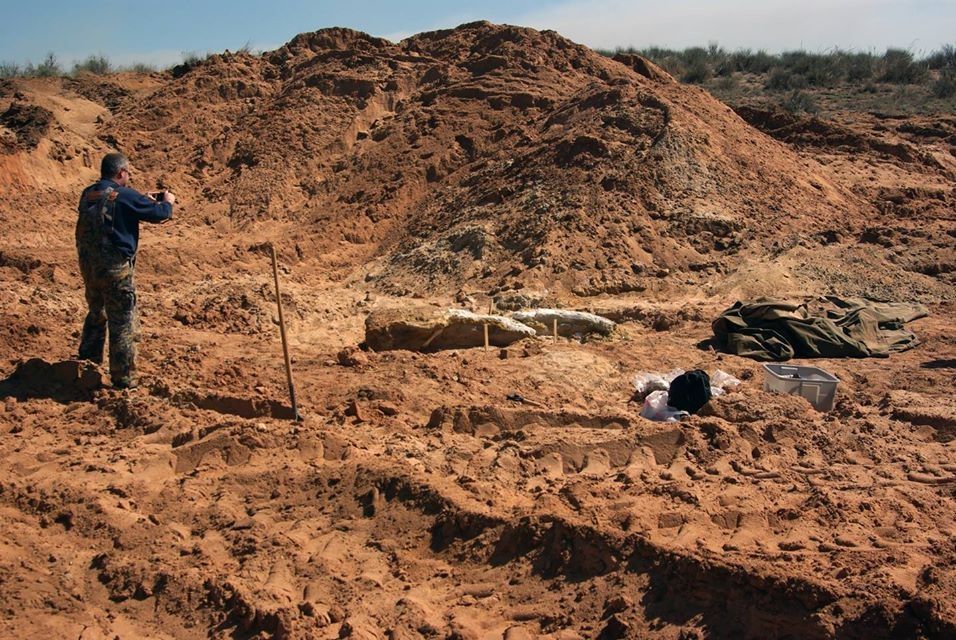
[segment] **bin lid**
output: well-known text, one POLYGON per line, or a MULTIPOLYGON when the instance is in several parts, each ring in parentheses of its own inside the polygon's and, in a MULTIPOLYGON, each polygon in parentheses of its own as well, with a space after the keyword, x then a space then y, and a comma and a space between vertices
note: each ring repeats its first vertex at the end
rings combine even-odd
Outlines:
POLYGON ((765 363, 763 366, 767 374, 776 378, 784 380, 802 380, 809 381, 830 382, 834 383, 839 382, 838 378, 832 374, 820 368, 811 366, 779 364, 769 364, 765 363))

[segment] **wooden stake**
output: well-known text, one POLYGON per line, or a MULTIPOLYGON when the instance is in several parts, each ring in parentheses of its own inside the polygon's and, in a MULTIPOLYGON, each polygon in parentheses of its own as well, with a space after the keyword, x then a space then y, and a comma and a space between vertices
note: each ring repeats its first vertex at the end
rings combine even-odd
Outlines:
POLYGON ((302 418, 298 412, 293 379, 285 325, 281 301, 276 250, 274 245, 271 245, 271 254, 275 285, 281 339, 290 397, 293 416, 293 420, 301 422, 302 418))
POLYGON ((445 327, 440 327, 435 330, 423 344, 421 348, 423 350, 429 346, 443 331, 445 327))
POLYGON ((553 341, 556 345, 558 338, 558 322, 557 318, 553 318, 553 341))
MULTIPOLYGON (((484 339, 484 348, 485 352, 489 351, 489 328, 488 323, 483 323, 484 339)), ((488 315, 493 315, 494 304, 493 300, 490 300, 488 308, 488 315)))

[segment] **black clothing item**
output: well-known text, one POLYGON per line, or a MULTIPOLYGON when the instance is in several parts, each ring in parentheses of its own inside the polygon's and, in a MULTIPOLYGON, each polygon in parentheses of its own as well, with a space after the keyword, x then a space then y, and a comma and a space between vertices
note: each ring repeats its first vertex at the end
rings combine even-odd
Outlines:
POLYGON ((668 406, 693 414, 697 413, 711 398, 711 390, 709 376, 704 370, 694 370, 680 375, 672 381, 668 391, 668 406))
POLYGON ((737 302, 713 321, 712 327, 718 342, 727 352, 764 361, 783 361, 796 357, 886 357, 893 352, 906 350, 920 344, 915 334, 903 328, 904 323, 929 315, 927 309, 920 304, 898 303, 882 303, 829 296, 816 302, 812 311, 806 303, 802 304, 763 299, 747 303, 737 302))
POLYGON ((127 258, 134 258, 138 247, 139 221, 155 223, 164 222, 172 217, 172 204, 165 202, 157 202, 131 188, 121 186, 109 179, 101 179, 84 190, 79 203, 80 213, 89 211, 92 217, 98 218, 101 210, 103 211, 103 235, 116 250, 127 258), (104 196, 109 188, 114 189, 105 209, 102 210, 104 196))

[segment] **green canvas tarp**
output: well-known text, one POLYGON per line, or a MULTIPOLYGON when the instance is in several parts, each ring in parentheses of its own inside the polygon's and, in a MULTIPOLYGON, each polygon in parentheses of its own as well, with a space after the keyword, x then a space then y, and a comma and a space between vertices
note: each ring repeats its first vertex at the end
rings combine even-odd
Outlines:
POLYGON ((713 321, 712 326, 717 342, 727 352, 763 361, 784 361, 792 358, 886 357, 891 353, 908 349, 919 344, 916 335, 902 327, 906 323, 929 314, 923 305, 904 303, 880 303, 857 299, 848 299, 828 296, 812 303, 796 303, 766 299, 749 302, 737 302, 713 321))

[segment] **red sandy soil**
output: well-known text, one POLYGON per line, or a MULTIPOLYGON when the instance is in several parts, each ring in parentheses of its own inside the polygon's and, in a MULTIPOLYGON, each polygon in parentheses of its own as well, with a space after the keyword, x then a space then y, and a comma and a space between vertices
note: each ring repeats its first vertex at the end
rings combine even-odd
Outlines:
POLYGON ((340 28, 309 33, 264 56, 225 53, 167 74, 6 81, 0 84, 0 358, 6 382, 0 385, 0 633, 5 638, 837 638, 944 638, 956 636, 956 436, 954 300, 956 121, 952 117, 897 119, 852 113, 828 122, 757 110, 734 110, 637 57, 605 58, 554 33, 477 23, 392 43, 340 28), (805 400, 762 392, 760 364, 709 349, 710 320, 733 301, 763 295, 797 298, 824 294, 922 302, 932 314, 912 325, 922 344, 888 359, 814 361, 842 379, 836 409, 818 414, 805 400), (170 187, 179 197, 174 224, 144 228, 137 270, 142 332, 139 390, 95 388, 102 371, 70 365, 85 310, 73 244, 74 202, 111 148, 130 154, 138 188, 170 187), (359 349, 369 311, 426 305, 487 307, 493 298, 501 308, 526 301, 597 311, 622 323, 608 340, 524 341, 501 351, 369 352, 359 349), (683 423, 650 423, 630 399, 634 374, 677 367, 727 370, 745 382, 683 423), (267 250, 273 241, 279 252, 302 424, 290 423, 267 250))

